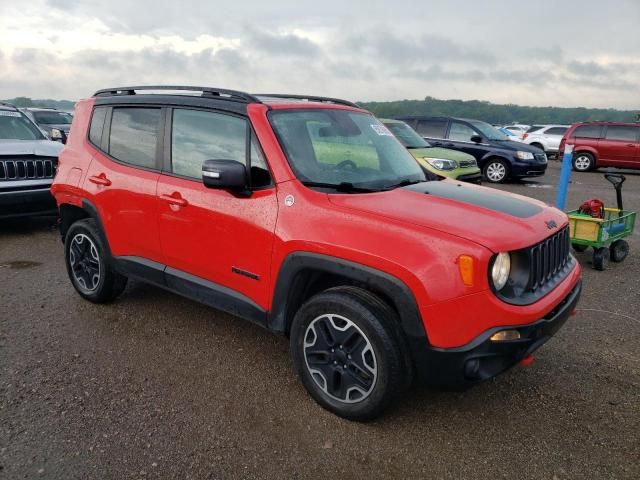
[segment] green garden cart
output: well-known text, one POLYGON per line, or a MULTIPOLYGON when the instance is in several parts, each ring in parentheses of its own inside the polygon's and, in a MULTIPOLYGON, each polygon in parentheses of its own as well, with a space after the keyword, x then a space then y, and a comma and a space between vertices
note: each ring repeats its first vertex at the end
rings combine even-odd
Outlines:
POLYGON ((570 238, 573 248, 578 252, 583 252, 589 247, 593 247, 593 268, 604 271, 610 259, 615 262, 622 262, 627 256, 629 252, 629 245, 623 238, 632 234, 634 229, 636 213, 623 208, 622 195, 622 185, 626 179, 622 174, 604 174, 605 178, 612 183, 616 191, 617 203, 617 208, 603 208, 601 217, 594 217, 589 214, 580 213, 579 209, 567 212, 570 228, 570 238))

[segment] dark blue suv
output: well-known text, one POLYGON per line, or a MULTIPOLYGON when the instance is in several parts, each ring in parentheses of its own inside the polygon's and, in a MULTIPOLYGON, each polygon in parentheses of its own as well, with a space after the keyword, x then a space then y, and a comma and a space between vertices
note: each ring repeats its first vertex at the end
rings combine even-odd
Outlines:
POLYGON ((514 179, 544 175, 547 167, 547 158, 544 152, 540 149, 524 143, 509 140, 508 137, 489 124, 478 120, 448 117, 438 117, 410 116, 397 118, 407 123, 434 146, 458 150, 473 155, 482 171, 485 180, 492 183, 501 183, 510 178, 514 179))

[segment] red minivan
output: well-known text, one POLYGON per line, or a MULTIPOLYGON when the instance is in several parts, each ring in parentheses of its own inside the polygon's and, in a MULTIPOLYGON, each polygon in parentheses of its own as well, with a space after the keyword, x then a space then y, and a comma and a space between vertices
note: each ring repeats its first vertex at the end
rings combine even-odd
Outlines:
POLYGON ((577 171, 587 171, 599 167, 613 167, 633 169, 640 169, 640 123, 604 122, 587 122, 573 124, 565 134, 561 142, 559 151, 563 151, 566 142, 574 145, 573 169, 577 171))

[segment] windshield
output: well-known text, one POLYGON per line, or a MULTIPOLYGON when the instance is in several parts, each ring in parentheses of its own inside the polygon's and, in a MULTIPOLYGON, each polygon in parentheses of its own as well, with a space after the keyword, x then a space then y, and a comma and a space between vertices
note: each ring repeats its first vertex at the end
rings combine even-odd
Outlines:
POLYGON ((71 124, 72 118, 73 118, 71 114, 65 112, 51 111, 34 111, 33 114, 36 122, 43 124, 59 124, 66 125, 71 124))
POLYGON ((469 123, 477 130, 482 134, 482 136, 489 140, 505 141, 509 139, 508 136, 496 129, 496 128, 485 122, 474 120, 470 120, 469 123))
POLYGON ((431 145, 426 141, 406 123, 402 122, 382 122, 406 148, 427 148, 431 145))
POLYGON ((349 190, 371 191, 389 189, 405 184, 421 182, 426 180, 425 175, 416 161, 379 120, 369 114, 343 110, 321 109, 316 110, 294 110, 272 111, 269 116, 270 120, 291 167, 299 179, 308 186, 335 187, 339 190, 348 191, 344 186, 353 187, 349 190))
POLYGON ((37 127, 19 112, 14 111, 0 110, 0 140, 42 140, 44 136, 37 127))

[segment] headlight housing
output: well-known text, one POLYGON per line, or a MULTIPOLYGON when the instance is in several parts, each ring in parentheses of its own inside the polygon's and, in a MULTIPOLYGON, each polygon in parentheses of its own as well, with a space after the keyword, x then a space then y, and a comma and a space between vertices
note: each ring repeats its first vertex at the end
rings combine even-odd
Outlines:
POLYGON ((457 163, 454 161, 446 159, 435 158, 427 157, 422 158, 430 164, 430 165, 439 170, 453 170, 457 168, 457 163))
POLYGON ((511 270, 511 258, 509 253, 501 252, 495 256, 491 267, 490 278, 495 289, 497 291, 501 290, 507 283, 511 270))
POLYGON ((534 158, 534 154, 530 152, 520 151, 516 151, 516 157, 522 160, 533 160, 534 158))

